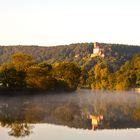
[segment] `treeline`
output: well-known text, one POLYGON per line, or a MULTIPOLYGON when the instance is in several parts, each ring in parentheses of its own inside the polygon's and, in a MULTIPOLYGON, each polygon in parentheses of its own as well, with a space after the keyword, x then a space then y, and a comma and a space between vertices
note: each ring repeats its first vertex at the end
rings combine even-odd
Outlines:
POLYGON ((28 54, 32 56, 37 60, 37 62, 47 61, 47 63, 52 64, 56 62, 71 61, 69 62, 74 61, 80 64, 82 64, 83 61, 80 61, 84 58, 87 58, 92 53, 93 49, 93 43, 78 43, 76 44, 64 45, 48 47, 38 46, 21 46, 23 45, 15 46, 0 46, 0 63, 3 63, 10 60, 11 56, 16 53, 20 52, 28 54), (75 55, 78 55, 77 59, 76 57, 75 59, 75 55))
POLYGON ((36 90, 55 91, 72 91, 76 90, 79 83, 80 72, 80 68, 78 67, 73 63, 66 63, 68 62, 59 63, 52 65, 48 64, 44 62, 38 63, 29 55, 21 53, 18 53, 13 55, 10 62, 9 63, 5 63, 0 66, 0 79, 1 89, 19 90, 32 89, 36 90))
POLYGON ((112 72, 110 68, 104 63, 102 62, 95 64, 92 68, 88 70, 85 66, 81 66, 81 67, 77 65, 72 62, 64 62, 52 64, 47 64, 49 63, 43 62, 37 63, 32 57, 32 56, 22 53, 17 53, 12 56, 11 60, 7 63, 3 63, 0 67, 0 88, 3 89, 11 89, 15 90, 20 89, 18 90, 24 89, 22 90, 29 89, 33 90, 58 91, 74 91, 78 88, 87 88, 95 90, 128 90, 132 88, 140 87, 140 55, 135 55, 132 59, 131 61, 126 61, 126 63, 120 67, 120 69, 114 72, 112 72))
POLYGON ((140 47, 138 46, 129 45, 115 44, 111 44, 99 43, 105 49, 105 53, 108 53, 104 59, 98 58, 92 58, 90 57, 93 52, 94 43, 90 42, 92 43, 81 43, 66 45, 54 46, 50 47, 34 46, 24 46, 20 45, 18 46, 0 46, 0 62, 1 64, 6 62, 9 61, 10 61, 10 59, 13 54, 21 52, 27 54, 31 55, 38 63, 44 61, 45 61, 49 64, 59 63, 65 61, 69 62, 73 62, 77 64, 77 65, 84 66, 89 70, 90 69, 96 64, 102 62, 103 62, 108 66, 109 66, 112 71, 115 71, 119 69, 121 65, 125 63, 125 61, 127 61, 131 59, 135 54, 140 53, 140 47), (108 51, 109 49, 109 53, 108 51))
MULTIPOLYGON (((82 84, 82 83, 86 83, 85 85, 88 87, 93 89, 94 90, 128 90, 132 88, 140 87, 140 54, 138 54, 134 56, 130 61, 126 61, 125 64, 120 67, 120 69, 115 72, 111 72, 109 68, 105 65, 102 63, 96 64, 88 73, 87 71, 87 76, 85 72, 83 72, 83 74, 81 86, 82 84), (86 78, 83 78, 84 77, 86 78)), ((84 68, 83 69, 84 71, 84 68)))

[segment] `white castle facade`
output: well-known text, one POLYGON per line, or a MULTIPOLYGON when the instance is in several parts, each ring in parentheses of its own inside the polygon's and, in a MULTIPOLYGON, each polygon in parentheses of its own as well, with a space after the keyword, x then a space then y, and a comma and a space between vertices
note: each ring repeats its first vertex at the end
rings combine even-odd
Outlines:
POLYGON ((104 49, 99 43, 95 42, 94 44, 93 53, 92 52, 91 57, 97 57, 95 56, 105 57, 104 51, 105 53, 104 49))

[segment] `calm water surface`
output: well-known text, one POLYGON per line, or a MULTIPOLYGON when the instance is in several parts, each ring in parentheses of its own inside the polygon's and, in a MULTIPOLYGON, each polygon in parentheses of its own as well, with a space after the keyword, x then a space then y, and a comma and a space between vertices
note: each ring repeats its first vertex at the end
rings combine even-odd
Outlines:
POLYGON ((105 92, 103 93, 99 92, 93 93, 89 91, 84 90, 73 93, 51 94, 43 95, 45 94, 31 96, 25 95, 20 96, 16 95, 8 96, 0 96, 0 139, 5 140, 23 139, 26 140, 35 140, 48 139, 53 140, 57 139, 66 140, 83 140, 88 139, 86 140, 94 139, 99 140, 103 139, 110 140, 128 140, 132 139, 136 140, 140 139, 140 95, 131 92, 117 93, 105 92), (92 122, 90 118, 89 120, 89 115, 99 116, 102 115, 104 120, 100 120, 97 129, 93 131, 92 122))
MULTIPOLYGON (((140 129, 133 129, 115 130, 99 130, 95 131, 87 130, 75 129, 62 126, 59 126, 47 124, 38 124, 34 125, 34 132, 29 136, 23 138, 19 138, 18 139, 31 140, 40 140, 44 139, 55 140, 91 140, 95 139, 96 140, 132 140, 140 140, 140 129)), ((0 139, 5 140, 16 140, 17 138, 13 137, 9 137, 9 136, 7 133, 7 129, 5 128, 0 128, 0 139)))

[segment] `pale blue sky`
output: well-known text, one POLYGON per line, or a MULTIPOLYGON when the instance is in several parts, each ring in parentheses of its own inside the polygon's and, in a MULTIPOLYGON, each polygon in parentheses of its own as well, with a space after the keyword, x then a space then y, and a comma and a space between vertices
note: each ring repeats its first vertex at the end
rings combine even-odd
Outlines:
POLYGON ((140 0, 0 0, 0 45, 16 45, 20 44, 33 45, 54 45, 75 43, 82 42, 94 42, 94 41, 110 43, 114 43, 135 44, 140 45, 140 0))

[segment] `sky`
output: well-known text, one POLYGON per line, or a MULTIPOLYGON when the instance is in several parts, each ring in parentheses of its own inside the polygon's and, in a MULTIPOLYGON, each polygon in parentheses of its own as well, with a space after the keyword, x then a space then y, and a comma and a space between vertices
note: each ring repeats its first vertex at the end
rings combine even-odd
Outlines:
POLYGON ((74 43, 91 42, 118 43, 121 44, 125 44, 140 45, 140 0, 0 0, 0 45, 37 45, 48 46, 68 44, 74 43))

